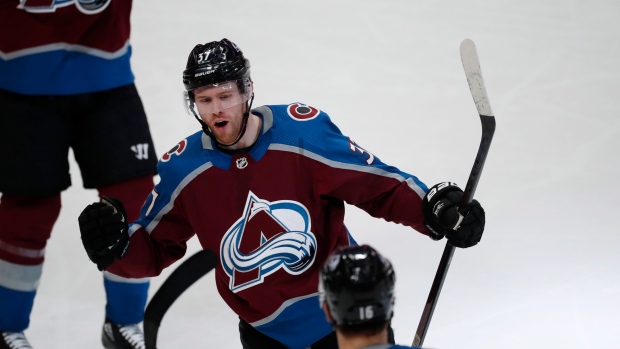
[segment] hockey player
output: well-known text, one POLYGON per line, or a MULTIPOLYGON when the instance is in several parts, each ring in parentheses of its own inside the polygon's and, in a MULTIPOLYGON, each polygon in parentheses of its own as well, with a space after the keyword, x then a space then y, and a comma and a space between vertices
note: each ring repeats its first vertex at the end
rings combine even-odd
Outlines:
POLYGON ((129 227, 121 204, 113 198, 87 206, 79 217, 83 244, 90 258, 100 268, 118 276, 139 278, 156 275, 186 253, 186 241, 196 234, 203 248, 216 251, 221 261, 215 272, 217 288, 223 299, 240 317, 240 335, 243 348, 337 348, 336 337, 317 304, 318 274, 329 254, 339 246, 355 244, 344 223, 345 202, 356 206, 376 217, 408 226, 437 240, 446 236, 454 246, 469 247, 479 242, 484 228, 484 211, 476 200, 465 218, 458 216, 457 207, 462 191, 450 182, 437 185, 430 190, 417 178, 387 164, 340 132, 324 111, 299 103, 263 106, 253 109, 254 89, 250 74, 250 64, 238 47, 227 39, 194 46, 189 56, 183 78, 187 111, 201 123, 202 130, 182 140, 161 158, 158 167, 161 179, 145 203, 140 218, 129 227))
POLYGON ((395 275, 391 263, 373 248, 367 245, 357 246, 340 247, 331 254, 321 270, 319 282, 319 290, 320 304, 336 333, 338 342, 338 349, 388 349, 411 348, 407 346, 388 344, 388 331, 393 314, 394 301, 395 275))
MULTIPOLYGON (((71 147, 80 169, 84 187, 97 189, 100 196, 114 196, 125 204, 129 220, 137 219, 140 208, 153 187, 157 161, 143 105, 136 89, 130 65, 131 48, 129 44, 131 0, 57 1, 2 0, 0 6, 0 147, 4 150, 0 170, 0 326, 0 348, 32 348, 23 333, 29 326, 30 317, 45 258, 45 247, 61 208, 61 192, 70 186, 68 153, 71 147)), ((144 340, 138 324, 142 321, 149 283, 147 279, 129 279, 103 272, 107 302, 102 337, 105 348, 142 348, 144 340)))

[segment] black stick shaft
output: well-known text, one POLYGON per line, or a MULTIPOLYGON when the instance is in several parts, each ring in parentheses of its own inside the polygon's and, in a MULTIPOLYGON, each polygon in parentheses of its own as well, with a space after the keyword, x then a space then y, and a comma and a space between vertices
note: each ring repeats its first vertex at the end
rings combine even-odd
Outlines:
POLYGON ((217 255, 210 250, 200 250, 177 267, 164 282, 152 298, 146 308, 143 322, 146 349, 157 349, 157 338, 160 325, 165 314, 171 306, 185 290, 210 271, 215 268, 219 261, 217 255))
MULTIPOLYGON (((456 247, 446 243, 427 301, 424 308, 423 313, 414 338, 413 346, 422 346, 434 311, 446 277, 456 247)), ((473 199, 491 143, 495 129, 495 118, 492 116, 485 116, 481 115, 482 131, 482 137, 479 149, 459 206, 459 212, 463 215, 467 214, 469 204, 473 199)))

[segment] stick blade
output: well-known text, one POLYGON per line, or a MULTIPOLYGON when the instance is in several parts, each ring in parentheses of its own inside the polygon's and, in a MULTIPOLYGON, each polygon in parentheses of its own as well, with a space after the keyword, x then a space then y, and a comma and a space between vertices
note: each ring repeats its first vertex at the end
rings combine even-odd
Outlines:
POLYGON ((480 67, 479 59, 474 42, 470 39, 464 39, 460 45, 460 53, 463 66, 471 93, 479 115, 489 116, 493 116, 484 81, 482 75, 480 67))

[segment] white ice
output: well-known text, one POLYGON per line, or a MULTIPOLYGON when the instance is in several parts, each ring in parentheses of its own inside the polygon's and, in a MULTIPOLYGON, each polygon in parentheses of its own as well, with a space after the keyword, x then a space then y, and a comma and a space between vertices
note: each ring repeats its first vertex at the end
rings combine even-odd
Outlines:
MULTIPOLYGON (((238 44, 251 61, 257 105, 303 102, 328 112, 344 133, 385 161, 415 175, 429 185, 449 179, 464 186, 480 141, 480 122, 461 67, 458 44, 467 37, 475 41, 498 127, 476 195, 486 209, 488 222, 482 242, 474 248, 456 251, 425 341, 425 348, 620 348, 620 265, 619 199, 620 187, 620 3, 616 0, 580 1, 541 0, 351 1, 238 0, 234 1, 135 0, 132 20, 133 66, 159 156, 199 128, 195 120, 183 112, 181 74, 192 46, 226 37, 238 44)), ((73 186, 63 194, 63 210, 48 245, 43 276, 27 336, 36 348, 99 348, 105 299, 100 275, 83 252, 76 222, 81 209, 96 199, 96 192, 82 189, 77 165, 71 162, 73 186)), ((351 207, 345 221, 357 240, 373 245, 394 262, 397 274, 397 301, 394 322, 397 343, 411 344, 445 243, 433 241, 407 228, 370 217, 362 211, 351 207)), ((212 274, 199 281, 173 305, 163 322, 159 339, 159 348, 240 348, 236 317, 218 297, 212 274)), ((152 280, 151 296, 175 266, 152 280)), ((200 248, 193 238, 186 257, 200 248)))

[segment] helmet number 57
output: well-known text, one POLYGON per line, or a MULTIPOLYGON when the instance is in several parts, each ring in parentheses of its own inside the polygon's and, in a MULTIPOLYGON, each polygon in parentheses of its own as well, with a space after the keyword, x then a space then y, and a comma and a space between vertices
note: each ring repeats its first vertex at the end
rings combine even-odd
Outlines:
POLYGON ((198 64, 200 64, 207 60, 207 59, 212 51, 209 50, 209 51, 201 53, 198 54, 198 64))

